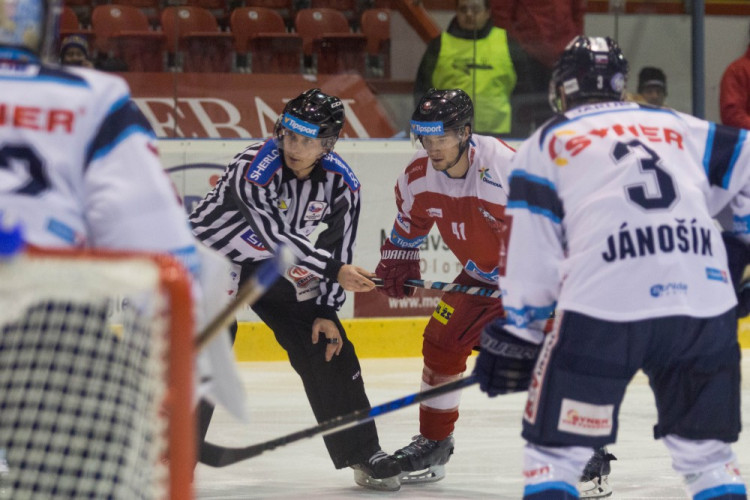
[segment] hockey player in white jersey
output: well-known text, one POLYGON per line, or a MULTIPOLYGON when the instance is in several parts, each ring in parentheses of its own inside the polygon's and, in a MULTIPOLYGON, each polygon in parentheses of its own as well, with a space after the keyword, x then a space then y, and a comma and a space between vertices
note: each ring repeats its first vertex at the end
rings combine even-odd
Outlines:
POLYGON ((152 129, 130 98, 128 86, 122 78, 92 70, 44 64, 41 59, 52 56, 61 4, 53 0, 0 0, 0 171, 0 216, 20 222, 26 241, 42 247, 91 247, 124 250, 172 252, 193 272, 198 268, 196 247, 183 210, 168 178, 159 161, 152 129))
POLYGON ((734 211, 735 231, 746 244, 749 240, 750 142, 745 131, 719 125, 670 110, 623 101, 628 63, 613 39, 578 37, 567 46, 552 74, 551 100, 560 113, 525 141, 513 159, 507 210, 514 220, 507 258, 507 275, 501 278, 507 321, 493 323, 484 330, 475 371, 482 389, 491 396, 525 389, 529 390, 523 417, 525 500, 579 498, 575 486, 592 449, 616 441, 619 408, 629 382, 639 368, 648 376, 655 398, 658 416, 653 435, 662 440, 671 454, 673 469, 684 477, 686 490, 694 499, 747 499, 746 489, 730 445, 740 432, 740 354, 736 331, 735 294, 727 268, 727 253, 713 219, 727 205, 734 211), (543 334, 543 326, 554 309, 558 311, 551 333, 543 334))
MULTIPOLYGON (((226 259, 197 243, 189 228, 186 214, 172 185, 159 160, 155 135, 150 125, 131 99, 128 86, 122 78, 90 69, 66 67, 45 63, 56 55, 53 49, 61 6, 57 0, 0 0, 0 219, 19 224, 25 241, 39 247, 91 248, 173 254, 197 279, 193 281, 197 327, 207 324, 222 306, 227 295, 201 294, 200 290, 217 286, 214 282, 220 274, 199 271, 229 268, 226 259)), ((226 367, 216 359, 232 362, 230 346, 216 341, 203 351, 198 363, 205 380, 212 366, 226 367)), ((216 392, 215 386, 225 382, 225 388, 233 386, 222 374, 230 373, 228 368, 213 375, 213 387, 200 386, 199 391, 216 392)), ((218 401, 233 407, 218 395, 218 401)), ((234 400, 243 399, 235 393, 234 400)))

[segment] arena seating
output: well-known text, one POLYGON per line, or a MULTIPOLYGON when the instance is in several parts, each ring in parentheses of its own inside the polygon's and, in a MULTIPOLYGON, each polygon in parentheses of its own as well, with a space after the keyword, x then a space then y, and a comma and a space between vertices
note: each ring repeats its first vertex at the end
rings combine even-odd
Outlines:
MULTIPOLYGON (((302 68, 302 39, 299 34, 287 32, 285 23, 281 15, 276 11, 268 8, 258 7, 240 7, 233 10, 230 19, 230 26, 235 38, 235 50, 239 56, 244 56, 245 64, 238 63, 238 67, 254 73, 300 73, 302 68)), ((243 57, 238 57, 238 61, 242 61, 243 57)))
POLYGON ((366 69, 366 75, 370 77, 381 78, 390 78, 391 71, 390 52, 390 32, 391 14, 389 9, 379 9, 375 8, 363 11, 360 23, 361 30, 367 39, 367 49, 368 63, 366 69))
POLYGON ((364 75, 366 38, 362 33, 353 33, 350 26, 343 13, 336 10, 325 8, 299 10, 295 19, 295 30, 300 34, 303 40, 303 50, 311 71, 324 74, 337 74, 351 72, 357 72, 364 75))
POLYGON ((66 5, 62 15, 60 37, 76 34, 85 35, 91 43, 92 54, 99 62, 108 61, 114 64, 96 66, 109 71, 131 71, 227 72, 335 74, 356 72, 370 78, 388 78, 390 74, 390 11, 386 9, 369 9, 358 13, 357 0, 307 0, 295 3, 291 0, 243 0, 243 5, 229 10, 229 0, 120 0, 105 5, 101 0, 69 0, 72 4, 92 6, 90 30, 73 8, 66 5), (305 8, 298 7, 313 4, 333 7, 305 8))
POLYGON ((151 30, 146 14, 138 8, 125 5, 109 4, 96 6, 92 13, 92 25, 95 38, 94 48, 100 59, 104 56, 108 59, 122 62, 127 71, 163 71, 165 64, 165 53, 166 39, 163 33, 151 30))
POLYGON ((167 7, 162 10, 161 16, 162 28, 167 37, 167 46, 174 62, 172 67, 184 72, 229 72, 233 70, 234 48, 234 42, 232 33, 220 31, 217 20, 208 11, 200 7, 186 6, 167 7))

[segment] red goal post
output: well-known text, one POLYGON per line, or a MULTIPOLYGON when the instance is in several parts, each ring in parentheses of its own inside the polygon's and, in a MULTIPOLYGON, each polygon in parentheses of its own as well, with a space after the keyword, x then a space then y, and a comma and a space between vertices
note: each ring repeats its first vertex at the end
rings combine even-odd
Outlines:
POLYGON ((193 499, 192 478, 195 461, 195 431, 193 423, 193 404, 194 328, 190 280, 184 268, 171 256, 140 253, 89 251, 43 251, 34 249, 0 263, 0 497, 15 499, 34 498, 193 499))

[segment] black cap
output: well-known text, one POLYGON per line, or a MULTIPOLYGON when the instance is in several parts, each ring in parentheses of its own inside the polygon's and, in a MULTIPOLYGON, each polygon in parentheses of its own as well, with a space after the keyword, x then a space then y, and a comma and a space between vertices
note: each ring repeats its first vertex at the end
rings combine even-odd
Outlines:
POLYGON ((663 88, 666 94, 666 75, 662 70, 656 67, 643 67, 639 73, 638 88, 638 92, 642 92, 645 87, 656 86, 663 88))

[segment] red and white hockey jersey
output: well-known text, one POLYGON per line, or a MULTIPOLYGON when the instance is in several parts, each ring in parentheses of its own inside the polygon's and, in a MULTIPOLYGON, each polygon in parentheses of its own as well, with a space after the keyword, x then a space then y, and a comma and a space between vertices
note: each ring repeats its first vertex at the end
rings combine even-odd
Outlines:
POLYGON ((514 221, 508 254, 507 274, 500 280, 510 329, 522 337, 540 342, 544 323, 555 308, 575 311, 604 320, 628 321, 675 315, 709 317, 725 312, 736 303, 721 235, 713 219, 728 204, 734 212, 735 232, 749 242, 750 144, 746 131, 707 122, 675 111, 624 102, 612 102, 578 107, 552 120, 525 142, 513 158, 508 209, 514 221))
POLYGON ((473 134, 468 152, 470 165, 464 177, 455 179, 433 168, 425 150, 418 151, 399 178, 395 189, 398 212, 390 238, 395 245, 405 248, 416 248, 423 244, 432 226, 436 224, 444 241, 461 263, 468 274, 479 280, 497 286, 500 265, 497 257, 505 253, 511 222, 504 212, 507 201, 507 179, 510 159, 515 151, 499 139, 473 134))

